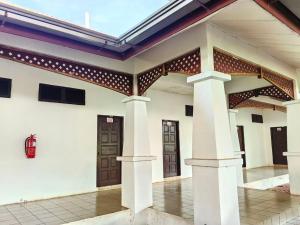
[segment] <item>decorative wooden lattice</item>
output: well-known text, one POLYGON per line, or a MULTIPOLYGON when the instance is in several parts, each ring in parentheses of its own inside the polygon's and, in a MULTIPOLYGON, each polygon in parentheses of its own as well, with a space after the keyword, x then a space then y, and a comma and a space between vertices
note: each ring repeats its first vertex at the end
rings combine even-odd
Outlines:
POLYGON ((286 107, 282 106, 275 105, 268 103, 257 101, 249 99, 236 106, 238 107, 235 108, 254 108, 267 109, 271 109, 283 112, 286 112, 286 107))
POLYGON ((201 72, 200 52, 200 49, 197 49, 176 58, 165 63, 166 72, 183 73, 181 74, 192 75, 197 74, 201 72))
POLYGON ((167 75, 166 74, 164 66, 165 65, 161 65, 144 72, 137 75, 138 90, 138 94, 141 95, 158 79, 163 75, 167 75))
POLYGON ((42 69, 61 74, 78 79, 95 84, 100 86, 105 87, 123 94, 129 96, 133 94, 133 76, 130 74, 115 71, 95 66, 73 61, 67 59, 59 58, 52 56, 26 50, 9 47, 10 46, 0 45, 0 57, 24 64, 42 69))
POLYGON ((275 86, 280 89, 292 98, 294 98, 294 84, 292 79, 287 78, 281 74, 275 73, 260 66, 230 54, 218 49, 214 49, 214 69, 217 71, 233 75, 245 75, 247 76, 256 75, 261 77, 275 86))
POLYGON ((137 77, 138 89, 138 93, 139 95, 143 95, 148 88, 158 79, 162 76, 166 75, 170 72, 186 74, 187 75, 191 75, 200 73, 201 71, 200 49, 196 49, 183 55, 166 62, 160 65, 143 72, 138 74, 137 77))
POLYGON ((264 96, 268 96, 279 100, 287 101, 292 100, 292 98, 280 89, 275 86, 266 86, 268 87, 264 87, 246 91, 235 93, 229 94, 229 107, 232 109, 238 106, 243 102, 253 97, 256 97, 260 95, 264 96))
POLYGON ((260 67, 256 65, 250 63, 246 61, 231 55, 215 49, 214 50, 213 54, 214 58, 214 69, 217 71, 225 73, 234 75, 235 74, 248 74, 259 75, 260 73, 260 67))
POLYGON ((294 84, 292 79, 290 79, 286 78, 281 75, 265 69, 262 69, 261 72, 263 74, 261 74, 264 79, 268 81, 274 85, 279 88, 292 98, 294 98, 294 84))

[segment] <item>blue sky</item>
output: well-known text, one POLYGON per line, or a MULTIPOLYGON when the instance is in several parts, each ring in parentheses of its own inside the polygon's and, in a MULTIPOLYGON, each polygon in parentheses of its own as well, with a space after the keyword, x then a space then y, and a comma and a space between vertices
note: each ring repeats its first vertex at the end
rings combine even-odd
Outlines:
POLYGON ((150 15, 159 8, 168 3, 168 0, 6 0, 5 2, 11 3, 17 5, 61 19, 80 25, 84 25, 85 12, 89 12, 91 20, 91 29, 93 29, 103 33, 115 36, 119 36, 150 15))

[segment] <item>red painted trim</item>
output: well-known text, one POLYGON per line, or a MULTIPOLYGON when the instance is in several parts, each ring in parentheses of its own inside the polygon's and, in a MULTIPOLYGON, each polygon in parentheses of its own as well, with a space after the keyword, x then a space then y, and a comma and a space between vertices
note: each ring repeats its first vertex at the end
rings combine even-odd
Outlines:
POLYGON ((88 47, 83 44, 81 45, 77 43, 72 43, 72 41, 56 39, 54 37, 50 37, 44 34, 29 32, 29 31, 12 28, 4 26, 0 28, 0 32, 3 32, 12 34, 41 41, 63 46, 82 51, 102 56, 114 59, 121 60, 126 60, 135 55, 147 49, 182 30, 206 17, 215 12, 219 10, 236 1, 237 0, 221 0, 212 7, 209 11, 204 11, 198 15, 190 18, 182 23, 175 26, 169 31, 162 35, 159 35, 143 45, 123 55, 122 53, 113 52, 108 50, 107 51, 90 47, 88 47))
POLYGON ((50 35, 43 34, 38 32, 33 32, 26 29, 19 29, 9 26, 4 25, 6 26, 0 26, 0 32, 2 32, 27 38, 35 40, 49 43, 57 45, 62 46, 81 51, 101 56, 119 60, 122 60, 122 56, 119 54, 108 50, 106 51, 103 50, 94 46, 89 46, 84 44, 76 43, 65 38, 57 38, 53 37, 50 35))
MULTIPOLYGON (((98 55, 118 60, 126 60, 150 48, 154 45, 185 29, 193 24, 198 22, 208 16, 220 10, 233 3, 238 0, 220 0, 207 11, 204 10, 193 16, 177 24, 173 27, 171 27, 164 33, 155 37, 150 38, 138 47, 132 50, 130 50, 124 54, 103 49, 93 46, 89 46, 84 44, 76 43, 66 39, 65 40, 48 36, 44 34, 36 33, 28 31, 25 29, 21 30, 9 27, 4 26, 0 28, 0 32, 3 32, 25 37, 58 45, 63 46, 82 51, 89 53, 98 55)), ((300 34, 300 27, 296 24, 292 22, 288 17, 268 3, 267 0, 254 0, 256 3, 294 31, 300 34)))
POLYGON ((292 22, 292 21, 288 19, 288 17, 273 6, 266 1, 268 0, 254 0, 255 2, 265 10, 267 11, 291 29, 297 33, 300 34, 300 27, 296 24, 292 22))

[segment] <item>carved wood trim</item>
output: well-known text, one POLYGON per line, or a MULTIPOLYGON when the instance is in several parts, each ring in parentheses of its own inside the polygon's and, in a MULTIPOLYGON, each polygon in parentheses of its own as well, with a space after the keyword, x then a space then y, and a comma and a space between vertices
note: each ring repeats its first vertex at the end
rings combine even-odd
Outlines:
POLYGON ((157 66, 140 73, 137 75, 138 93, 139 95, 143 95, 148 88, 157 80, 162 76, 168 75, 169 72, 185 74, 186 75, 192 75, 197 74, 201 72, 201 68, 200 49, 198 48, 196 49, 191 51, 173 59, 166 62, 157 66))
POLYGON ((192 75, 197 74, 201 72, 200 50, 199 48, 192 51, 173 59, 165 63, 166 72, 181 73, 181 74, 192 75))
POLYGON ((280 89, 288 95, 294 100, 294 84, 293 80, 282 75, 278 73, 272 71, 261 66, 245 60, 236 56, 219 49, 214 48, 214 69, 217 71, 233 75, 251 76, 255 75, 260 77, 271 83, 273 85, 280 89))
POLYGON ((214 62, 214 69, 217 71, 233 75, 259 75, 260 73, 260 67, 247 61, 235 56, 218 49, 214 48, 213 52, 214 62))
POLYGON ((143 95, 146 90, 158 79, 162 76, 165 75, 166 75, 166 73, 164 65, 160 65, 160 66, 155 67, 137 75, 138 93, 138 95, 143 95))
POLYGON ((286 112, 286 107, 282 106, 275 105, 268 103, 266 103, 254 100, 248 99, 237 106, 236 108, 254 108, 267 109, 271 109, 283 112, 286 112))
POLYGON ((289 79, 281 75, 266 69, 262 69, 261 72, 262 78, 263 78, 271 83, 280 89, 284 92, 289 96, 294 99, 294 83, 292 79, 289 79))
POLYGON ((233 93, 229 94, 229 108, 232 109, 234 108, 243 102, 253 97, 256 97, 260 95, 269 97, 284 101, 288 101, 292 100, 292 98, 280 89, 275 86, 266 86, 268 87, 264 87, 250 90, 236 93, 233 93))
POLYGON ((91 65, 66 59, 31 51, 26 50, 3 45, 0 45, 0 58, 3 58, 34 67, 52 72, 57 73, 84 81, 94 84, 116 91, 125 95, 129 96, 133 94, 133 77, 131 74, 120 72, 91 65))

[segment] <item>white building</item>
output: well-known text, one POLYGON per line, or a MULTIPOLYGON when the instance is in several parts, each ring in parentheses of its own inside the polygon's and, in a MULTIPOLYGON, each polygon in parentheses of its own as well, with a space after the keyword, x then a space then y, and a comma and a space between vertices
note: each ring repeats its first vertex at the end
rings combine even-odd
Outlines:
POLYGON ((244 143, 246 169, 284 164, 283 152, 287 151, 292 194, 300 194, 299 171, 299 139, 296 134, 299 127, 298 76, 300 45, 300 23, 292 18, 297 15, 281 10, 278 0, 271 4, 264 0, 184 1, 175 0, 120 38, 114 38, 52 18, 0 3, 1 24, 0 31, 0 96, 0 138, 1 142, 0 181, 0 205, 16 203, 98 191, 101 187, 122 184, 122 205, 137 212, 152 205, 152 182, 160 182, 173 177, 185 178, 192 177, 196 187, 194 191, 195 224, 239 224, 238 202, 236 186, 242 184, 241 152, 235 125, 240 127, 240 142, 244 143), (24 141, 31 134, 36 134, 37 140, 36 158, 28 160, 24 152, 24 141), (228 201, 232 202, 232 207, 227 206, 228 201), (282 103, 295 100, 291 103, 282 103))

